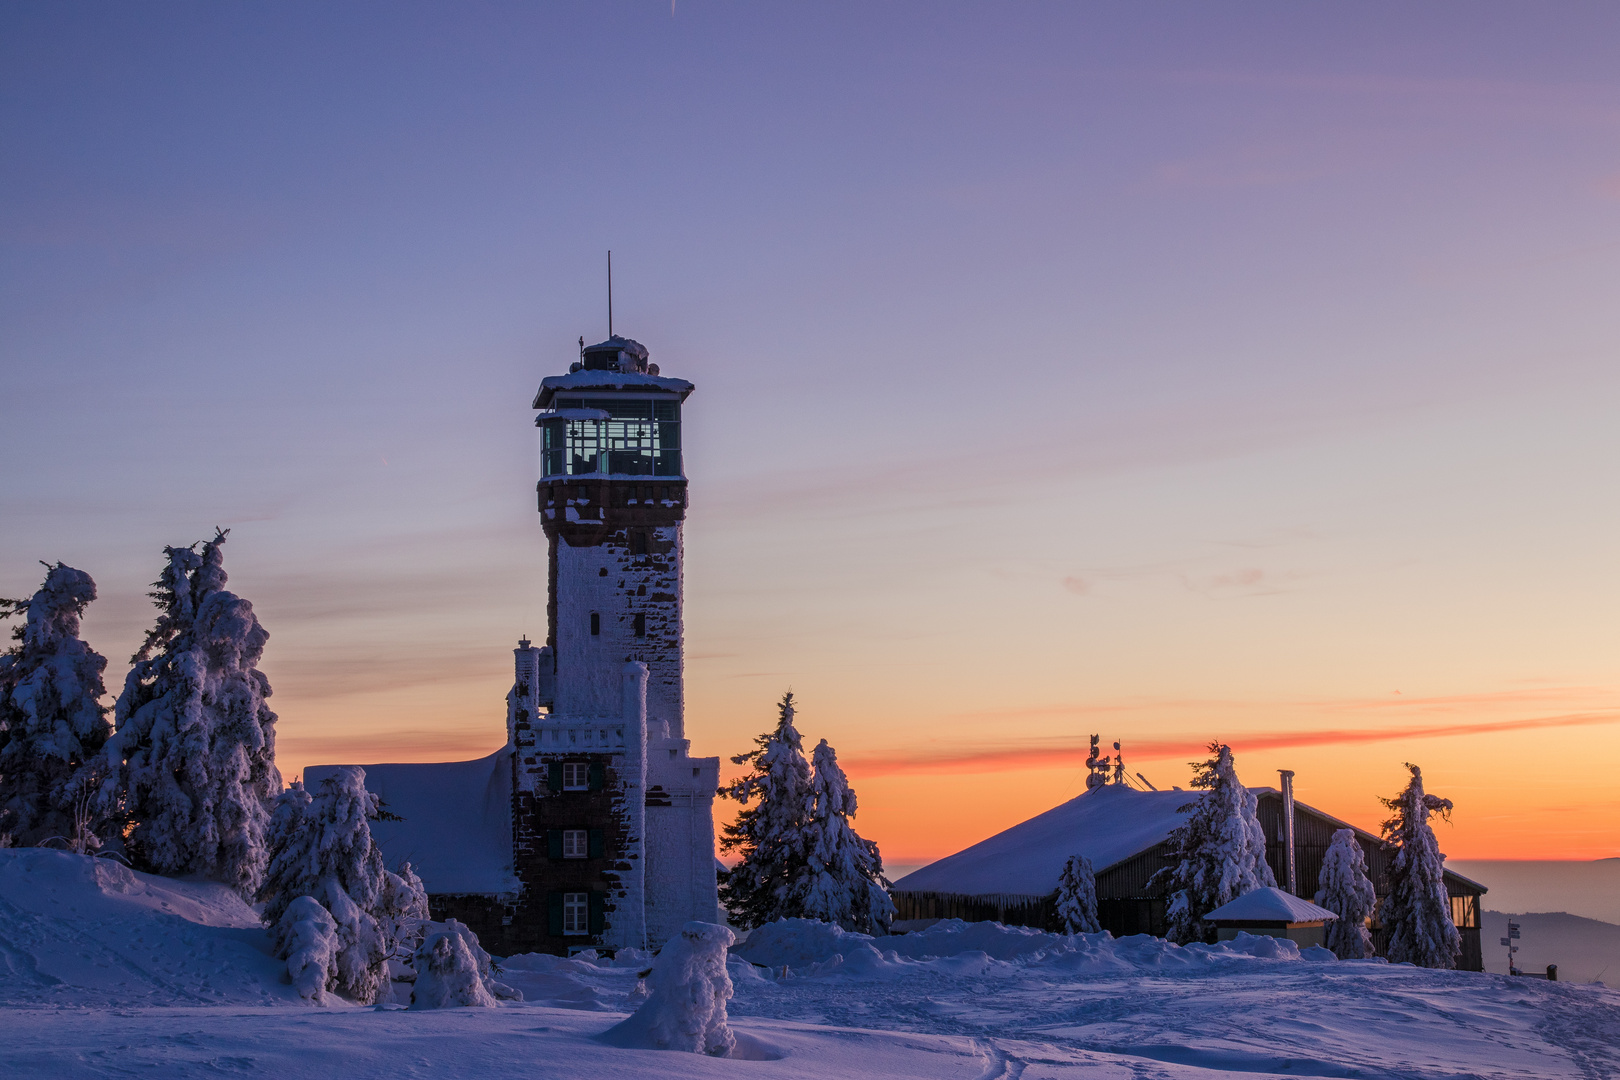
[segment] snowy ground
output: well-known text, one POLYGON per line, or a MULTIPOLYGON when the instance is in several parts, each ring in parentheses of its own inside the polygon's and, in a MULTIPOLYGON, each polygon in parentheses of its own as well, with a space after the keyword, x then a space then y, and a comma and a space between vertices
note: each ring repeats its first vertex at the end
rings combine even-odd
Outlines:
POLYGON ((815 926, 765 928, 733 953, 733 1025, 767 1060, 728 1060, 603 1046, 594 1037, 628 1012, 637 968, 538 956, 509 958, 502 978, 525 992, 526 1002, 501 1008, 408 1012, 395 1007, 308 1008, 282 983, 246 908, 214 886, 144 877, 57 852, 0 852, 0 1076, 206 1075, 568 1077, 574 1076, 1039 1078, 1057 1075, 1182 1080, 1255 1076, 1612 1078, 1620 1075, 1620 993, 1600 987, 1309 959, 1267 940, 1237 947, 1176 949, 1154 939, 1064 938, 979 924, 950 924, 873 944, 815 926))

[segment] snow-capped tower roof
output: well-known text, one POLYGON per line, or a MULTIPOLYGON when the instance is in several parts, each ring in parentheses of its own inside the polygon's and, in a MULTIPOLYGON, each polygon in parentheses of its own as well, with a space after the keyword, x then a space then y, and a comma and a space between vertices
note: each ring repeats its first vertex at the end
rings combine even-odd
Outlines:
POLYGON ((582 347, 579 360, 571 365, 569 374, 544 378, 532 404, 535 409, 550 409, 557 391, 594 391, 603 390, 641 394, 677 394, 682 400, 693 391, 693 384, 685 380, 660 377, 658 365, 649 362, 649 351, 640 342, 614 334, 600 343, 582 347))
POLYGON ((614 334, 604 341, 584 348, 581 353, 581 366, 583 370, 632 372, 657 375, 656 366, 649 364, 649 351, 639 342, 614 334))

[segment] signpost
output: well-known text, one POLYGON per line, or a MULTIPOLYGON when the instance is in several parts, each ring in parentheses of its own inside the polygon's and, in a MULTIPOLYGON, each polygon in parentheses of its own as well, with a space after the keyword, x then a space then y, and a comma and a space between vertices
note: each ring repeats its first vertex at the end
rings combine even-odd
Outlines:
POLYGON ((1509 949, 1508 963, 1509 975, 1520 975, 1514 960, 1514 954, 1519 951, 1519 946, 1512 942, 1521 939, 1520 925, 1516 922, 1508 921, 1508 936, 1501 939, 1501 944, 1509 949))

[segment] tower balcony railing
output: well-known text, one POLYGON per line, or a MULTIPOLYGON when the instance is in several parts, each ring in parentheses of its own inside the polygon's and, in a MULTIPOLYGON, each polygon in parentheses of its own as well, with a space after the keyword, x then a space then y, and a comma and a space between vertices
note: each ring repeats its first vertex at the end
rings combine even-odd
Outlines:
POLYGON ((534 735, 534 749, 540 752, 622 752, 627 748, 625 724, 620 720, 606 721, 597 719, 553 717, 549 714, 543 714, 530 725, 534 735))

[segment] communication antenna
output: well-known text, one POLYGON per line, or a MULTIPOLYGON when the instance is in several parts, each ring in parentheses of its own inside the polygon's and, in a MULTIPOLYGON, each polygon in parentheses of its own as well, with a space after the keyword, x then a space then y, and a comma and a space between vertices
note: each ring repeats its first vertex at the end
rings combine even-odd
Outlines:
POLYGON ((607 253, 607 268, 608 302, 609 337, 613 336, 612 290, 612 275, 611 250, 609 249, 607 253))

